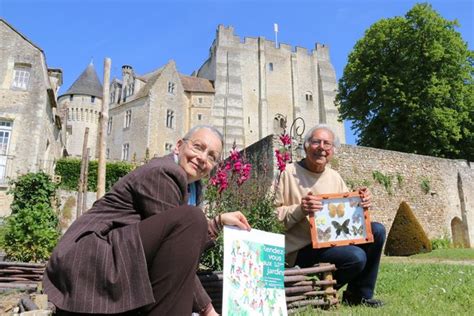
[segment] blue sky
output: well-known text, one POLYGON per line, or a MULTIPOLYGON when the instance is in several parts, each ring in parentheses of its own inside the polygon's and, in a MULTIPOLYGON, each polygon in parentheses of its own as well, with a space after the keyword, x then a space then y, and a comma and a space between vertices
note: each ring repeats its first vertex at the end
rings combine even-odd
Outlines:
MULTIPOLYGON (((218 24, 231 25, 241 38, 262 36, 274 40, 273 23, 279 23, 278 42, 313 49, 316 42, 329 45, 331 58, 338 79, 342 74, 349 54, 357 40, 361 38, 368 27, 380 19, 403 15, 418 1, 406 0, 280 0, 264 1, 210 0, 202 1, 178 0, 172 1, 126 0, 0 0, 0 16, 45 51, 48 67, 63 69, 64 81, 60 93, 66 91, 92 59, 101 78, 103 74, 103 61, 106 56, 112 59, 112 77, 120 77, 121 65, 130 64, 138 74, 144 74, 162 66, 170 59, 175 60, 179 71, 185 74, 192 74, 207 58, 218 24)), ((443 17, 452 20, 457 19, 461 25, 458 29, 471 50, 474 38, 474 0, 437 0, 429 2, 443 17)), ((355 140, 346 122, 346 133, 347 143, 354 144, 355 140)))

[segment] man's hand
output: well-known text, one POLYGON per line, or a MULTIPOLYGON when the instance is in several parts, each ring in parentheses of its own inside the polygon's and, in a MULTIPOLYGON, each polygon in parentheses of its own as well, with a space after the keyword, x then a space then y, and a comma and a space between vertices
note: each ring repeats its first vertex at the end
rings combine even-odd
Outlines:
POLYGON ((361 206, 364 208, 368 208, 372 205, 371 204, 372 195, 369 189, 365 187, 363 187, 358 189, 359 194, 361 198, 361 206))
POLYGON ((314 213, 314 212, 322 210, 323 206, 321 198, 316 196, 311 192, 310 191, 307 195, 302 198, 301 203, 301 210, 307 214, 314 213))
POLYGON ((221 216, 221 223, 224 225, 236 226, 240 228, 241 229, 250 231, 251 228, 244 214, 243 214, 239 211, 235 211, 237 212, 222 213, 221 216))

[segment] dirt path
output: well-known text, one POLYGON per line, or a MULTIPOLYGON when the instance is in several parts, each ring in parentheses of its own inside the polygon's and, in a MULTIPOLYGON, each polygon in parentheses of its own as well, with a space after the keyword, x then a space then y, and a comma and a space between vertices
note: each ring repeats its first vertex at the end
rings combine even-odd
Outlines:
POLYGON ((436 258, 422 258, 400 257, 392 257, 383 256, 382 259, 382 263, 384 262, 395 263, 429 263, 440 264, 463 265, 470 265, 474 266, 474 260, 455 260, 436 258))

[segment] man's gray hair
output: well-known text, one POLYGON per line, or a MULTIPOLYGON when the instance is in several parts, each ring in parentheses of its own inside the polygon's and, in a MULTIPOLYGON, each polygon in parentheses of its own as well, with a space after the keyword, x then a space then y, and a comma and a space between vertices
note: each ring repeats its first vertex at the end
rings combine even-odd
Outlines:
POLYGON ((329 132, 333 135, 333 142, 334 148, 335 148, 339 147, 340 143, 339 139, 335 132, 334 131, 329 125, 325 124, 318 124, 312 128, 305 134, 304 141, 304 147, 305 149, 309 147, 310 140, 311 140, 315 131, 321 129, 327 130, 329 132))
POLYGON ((207 129, 214 133, 219 139, 223 148, 224 144, 224 141, 222 133, 213 126, 209 125, 197 125, 193 127, 184 135, 183 139, 190 139, 193 134, 199 130, 203 129, 207 129))

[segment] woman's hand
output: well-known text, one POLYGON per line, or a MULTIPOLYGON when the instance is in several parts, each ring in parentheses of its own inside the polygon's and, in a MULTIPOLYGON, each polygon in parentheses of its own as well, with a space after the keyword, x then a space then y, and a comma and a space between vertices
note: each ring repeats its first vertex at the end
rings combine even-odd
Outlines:
POLYGON ((247 230, 249 231, 251 228, 244 214, 243 214, 239 211, 235 211, 237 212, 221 213, 220 218, 222 225, 236 226, 240 228, 240 229, 247 230))
POLYGON ((308 215, 309 214, 318 211, 322 210, 323 206, 321 197, 316 196, 311 192, 310 191, 307 195, 302 198, 301 203, 301 207, 302 211, 308 215))
POLYGON ((372 195, 368 188, 364 187, 358 189, 359 194, 361 198, 361 206, 364 208, 369 208, 371 205, 371 201, 372 195))

